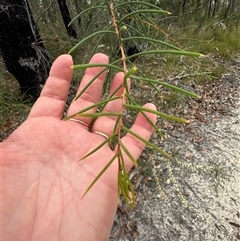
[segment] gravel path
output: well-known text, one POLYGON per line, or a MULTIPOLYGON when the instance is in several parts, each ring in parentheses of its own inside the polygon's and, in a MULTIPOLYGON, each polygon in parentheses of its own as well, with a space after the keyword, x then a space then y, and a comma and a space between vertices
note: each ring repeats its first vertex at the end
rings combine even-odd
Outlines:
POLYGON ((161 141, 154 135, 152 141, 161 146, 175 157, 171 162, 165 160, 159 155, 148 150, 141 156, 141 163, 146 166, 150 164, 152 170, 141 173, 135 169, 132 175, 136 180, 135 184, 138 203, 135 211, 130 211, 124 207, 119 210, 116 216, 110 241, 123 241, 132 240, 141 241, 145 240, 174 241, 218 241, 235 241, 240 240, 240 98, 239 91, 240 61, 228 64, 229 72, 223 76, 219 82, 206 91, 201 92, 203 99, 199 102, 190 102, 186 108, 185 113, 191 112, 188 119, 192 120, 191 124, 187 126, 176 125, 172 127, 165 124, 164 130, 168 137, 166 141, 161 141))

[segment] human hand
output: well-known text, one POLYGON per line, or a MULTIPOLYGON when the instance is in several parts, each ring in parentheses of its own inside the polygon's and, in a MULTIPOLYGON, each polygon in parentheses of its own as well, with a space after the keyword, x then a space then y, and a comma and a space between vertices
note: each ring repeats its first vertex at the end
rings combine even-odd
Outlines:
MULTIPOLYGON (((1 187, 2 201, 1 209, 2 229, 2 240, 66 240, 73 241, 77 240, 92 241, 108 240, 118 202, 118 186, 117 181, 118 165, 117 160, 111 165, 86 195, 82 197, 87 188, 97 175, 115 154, 116 150, 111 150, 107 144, 90 156, 79 162, 77 161, 104 141, 104 137, 98 134, 89 131, 85 125, 70 120, 64 121, 62 120, 72 75, 71 67, 73 63, 70 55, 61 55, 53 64, 49 77, 39 98, 34 105, 27 119, 5 142, 1 143, 1 165, 2 183, 1 187)), ((101 96, 102 88, 106 73, 104 71, 77 101, 73 101, 69 108, 67 115, 71 115, 84 108, 98 102, 101 96)), ((92 127, 93 131, 98 131, 111 136, 116 121, 115 117, 99 117, 92 127)), ((152 127, 143 115, 139 114, 132 128, 135 133, 148 140, 152 132, 152 127)), ((145 144, 128 133, 122 140, 134 158, 138 158, 144 148, 145 144)), ((78 93, 103 68, 97 67, 87 69, 79 87, 78 93)), ((121 101, 115 100, 107 104, 105 110, 109 112, 119 112, 121 108, 121 101)), ((123 80, 123 73, 118 73, 114 78, 110 92, 111 93, 121 85, 123 80)), ((102 54, 97 54, 92 58, 91 63, 108 63, 108 58, 102 54)), ((126 155, 125 161, 128 171, 133 166, 131 161, 126 155)), ((76 117, 89 125, 93 119, 76 117)), ((154 124, 157 117, 153 114, 146 113, 154 124)), ((148 103, 145 107, 155 109, 154 105, 148 103)), ((115 95, 121 95, 124 88, 121 88, 115 95)), ((96 112, 96 108, 89 111, 96 112)))

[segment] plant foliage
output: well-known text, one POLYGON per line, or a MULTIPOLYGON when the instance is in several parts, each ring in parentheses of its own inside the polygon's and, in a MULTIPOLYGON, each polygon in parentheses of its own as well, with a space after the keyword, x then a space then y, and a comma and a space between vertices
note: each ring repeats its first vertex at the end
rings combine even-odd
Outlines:
MULTIPOLYGON (((137 62, 141 59, 151 59, 151 56, 161 55, 177 55, 193 57, 201 57, 200 53, 186 51, 178 46, 167 41, 161 40, 162 33, 158 27, 156 19, 166 18, 171 12, 165 11, 156 5, 142 1, 106 1, 100 0, 92 3, 83 11, 74 18, 70 24, 74 23, 79 18, 91 19, 83 37, 76 45, 69 50, 70 55, 80 47, 85 45, 90 39, 95 43, 91 52, 90 57, 98 50, 99 46, 103 46, 106 51, 108 50, 110 57, 110 64, 77 64, 73 66, 74 70, 90 68, 96 66, 105 67, 108 71, 106 80, 109 80, 114 71, 120 71, 124 72, 124 79, 123 83, 124 89, 123 95, 115 98, 114 94, 83 110, 80 110, 73 115, 66 117, 66 120, 75 116, 90 116, 84 112, 90 109, 97 107, 100 111, 94 114, 90 114, 94 119, 108 114, 101 111, 107 103, 118 98, 122 100, 122 112, 113 114, 118 115, 116 126, 113 134, 100 145, 80 160, 83 159, 95 152, 108 142, 113 143, 118 146, 116 155, 112 158, 90 185, 84 195, 87 193, 94 184, 112 163, 117 159, 119 168, 118 173, 118 178, 119 194, 122 194, 129 207, 133 208, 135 204, 135 200, 134 189, 126 170, 123 155, 124 152, 136 167, 137 163, 121 141, 122 132, 129 133, 136 137, 150 147, 163 155, 166 159, 171 160, 171 156, 163 150, 130 130, 125 124, 123 120, 125 111, 132 113, 140 112, 147 118, 145 114, 147 112, 153 113, 162 118, 182 123, 188 123, 188 120, 157 111, 141 107, 128 89, 126 78, 131 78, 132 82, 142 82, 151 86, 161 94, 156 86, 164 86, 182 94, 197 98, 198 96, 191 92, 158 80, 150 78, 139 70, 138 72, 137 62), (94 32, 90 32, 97 23, 95 21, 104 15, 105 24, 101 24, 101 30, 94 32)), ((148 119, 151 124, 160 138, 164 136, 158 128, 148 119)), ((79 93, 76 99, 93 83, 97 77, 96 75, 85 89, 79 93)), ((106 85, 110 85, 110 81, 106 81, 106 85)))

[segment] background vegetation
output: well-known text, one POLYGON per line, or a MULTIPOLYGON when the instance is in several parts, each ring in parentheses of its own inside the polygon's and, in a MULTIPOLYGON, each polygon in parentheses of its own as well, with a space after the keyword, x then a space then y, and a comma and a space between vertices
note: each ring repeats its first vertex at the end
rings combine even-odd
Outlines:
MULTIPOLYGON (((154 37, 159 40, 169 43, 187 50, 193 50, 211 56, 230 58, 239 52, 240 46, 240 32, 239 28, 240 20, 240 5, 234 0, 227 1, 207 0, 196 1, 186 0, 167 1, 148 0, 142 1, 156 5, 172 13, 167 16, 155 14, 151 15, 152 26, 143 21, 137 26, 143 32, 154 37)), ((28 0, 35 20, 39 29, 41 38, 46 49, 49 54, 52 62, 59 55, 63 53, 67 53, 72 46, 85 37, 97 31, 108 29, 111 25, 111 19, 105 10, 97 8, 82 14, 73 25, 77 33, 77 39, 69 38, 63 22, 57 2, 50 0, 42 0, 36 1, 28 0)), ((177 56, 169 56, 157 55, 150 58, 152 59, 142 59, 137 63, 140 69, 146 72, 149 76, 159 77, 163 80, 171 79, 174 76, 195 76, 198 83, 203 83, 210 80, 206 73, 212 76, 219 77, 224 71, 224 67, 219 64, 214 63, 207 59, 194 61, 190 59, 177 56)), ((5 127, 16 126, 15 123, 21 123, 17 119, 23 120, 30 108, 23 99, 20 94, 18 88, 18 84, 10 74, 5 70, 3 61, 0 61, 0 68, 1 72, 0 76, 1 80, 0 99, 1 103, 0 111, 1 115, 0 122, 1 130, 5 130, 5 127), (14 116, 10 109, 14 109, 14 116)), ((118 47, 114 38, 103 38, 99 43, 97 38, 92 38, 81 46, 74 54, 75 63, 87 63, 93 53, 93 46, 96 46, 94 52, 103 52, 111 56, 117 52, 118 47)), ((105 1, 99 1, 95 0, 83 1, 75 0, 67 3, 72 18, 90 7, 105 1)), ((131 1, 124 0, 120 2, 129 4, 124 13, 123 10, 117 12, 119 16, 126 14, 126 11, 131 12, 131 1)), ((177 101, 175 92, 165 99, 173 103, 177 101)), ((150 46, 144 46, 144 43, 136 44, 143 49, 148 49, 150 46)), ((73 83, 78 83, 79 73, 74 79, 73 83)), ((7 137, 2 131, 1 134, 1 139, 7 137)), ((144 7, 139 3, 139 9, 144 7)), ((130 16, 128 22, 131 23, 130 16)))

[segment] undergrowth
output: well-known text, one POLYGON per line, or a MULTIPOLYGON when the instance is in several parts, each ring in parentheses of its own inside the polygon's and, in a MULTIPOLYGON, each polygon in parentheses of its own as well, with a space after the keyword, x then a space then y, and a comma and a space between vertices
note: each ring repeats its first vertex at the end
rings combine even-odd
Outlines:
POLYGON ((240 36, 240 32, 239 28, 234 29, 232 28, 226 27, 226 29, 221 28, 216 25, 208 25, 203 27, 198 31, 187 31, 183 33, 181 38, 178 42, 182 43, 190 50, 198 51, 202 53, 207 55, 211 54, 212 55, 222 57, 226 59, 230 59, 239 53, 240 46, 240 42, 239 40, 240 36))
POLYGON ((26 118, 31 108, 32 104, 30 100, 24 99, 24 97, 21 93, 19 89, 19 86, 16 80, 12 79, 12 77, 7 74, 2 74, 5 72, 3 68, 0 67, 1 71, 0 78, 0 131, 1 129, 0 136, 0 141, 2 141, 23 122, 26 118))

